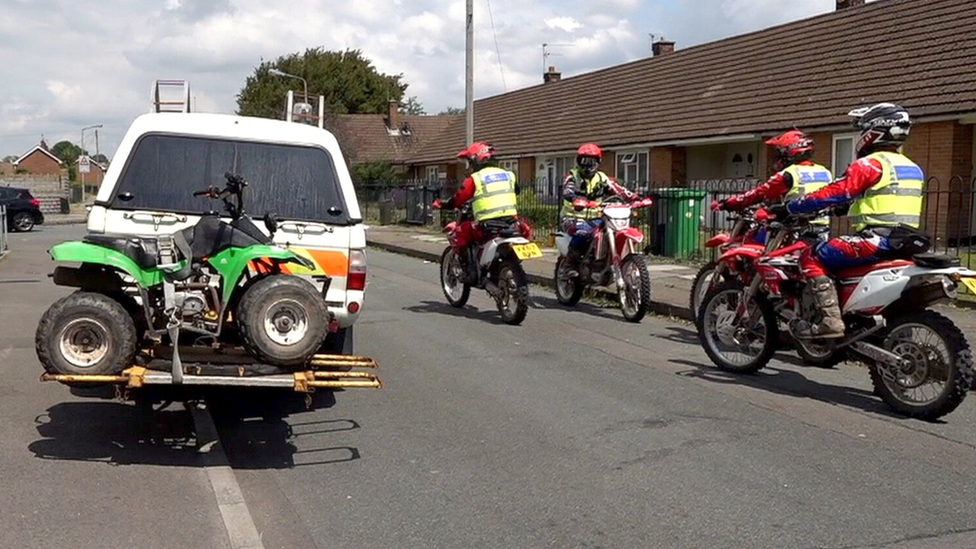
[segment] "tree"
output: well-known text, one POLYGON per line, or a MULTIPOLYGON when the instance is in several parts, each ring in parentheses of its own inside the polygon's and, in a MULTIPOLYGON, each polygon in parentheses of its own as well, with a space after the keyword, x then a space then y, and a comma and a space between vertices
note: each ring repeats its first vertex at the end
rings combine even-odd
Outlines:
POLYGON ((358 185, 362 184, 377 185, 387 185, 402 178, 394 168, 391 162, 379 160, 351 165, 351 175, 354 182, 358 185))
POLYGON ((11 163, 18 159, 19 157, 15 155, 9 155, 5 157, 4 157, 2 161, 4 162, 11 163))
POLYGON ((109 163, 109 159, 103 154, 97 154, 93 156, 92 155, 92 160, 101 164, 106 165, 109 163))
POLYGON ((82 148, 69 141, 65 140, 57 143, 49 151, 57 157, 69 167, 74 165, 80 155, 88 153, 82 149, 82 148))
POLYGON ((411 96, 399 107, 399 111, 404 114, 413 115, 425 115, 426 112, 421 102, 417 98, 416 96, 411 96))
POLYGON ((465 113, 465 109, 458 107, 448 107, 439 113, 441 115, 456 115, 465 113))
POLYGON ((308 49, 303 53, 294 53, 280 57, 273 61, 262 62, 246 80, 244 86, 237 96, 238 114, 280 119, 283 114, 287 90, 303 89, 302 83, 296 79, 273 75, 269 71, 273 69, 305 78, 308 84, 309 96, 325 95, 326 112, 332 114, 385 113, 390 100, 401 101, 408 86, 402 82, 402 75, 389 75, 379 72, 360 50, 328 51, 321 48, 308 49))

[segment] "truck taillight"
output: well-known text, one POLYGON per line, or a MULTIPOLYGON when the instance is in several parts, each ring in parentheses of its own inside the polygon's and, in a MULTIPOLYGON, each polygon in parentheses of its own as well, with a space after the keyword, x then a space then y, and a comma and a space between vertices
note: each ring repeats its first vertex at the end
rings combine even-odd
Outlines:
POLYGON ((347 290, 357 290, 361 291, 365 290, 367 269, 366 260, 366 253, 362 250, 351 250, 349 257, 349 265, 347 281, 347 290))
POLYGON ((29 201, 32 206, 35 207, 40 207, 40 201, 36 198, 31 198, 29 201))

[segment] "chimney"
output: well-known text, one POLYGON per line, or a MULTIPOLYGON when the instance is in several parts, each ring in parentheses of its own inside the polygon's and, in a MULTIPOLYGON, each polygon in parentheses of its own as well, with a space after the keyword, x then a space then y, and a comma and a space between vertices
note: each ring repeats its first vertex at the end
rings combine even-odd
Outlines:
POLYGON ((553 83, 557 82, 561 80, 561 73, 557 71, 556 66, 550 66, 547 71, 543 76, 545 83, 553 83))
POLYGON ((838 11, 841 10, 859 6, 864 5, 865 0, 836 0, 836 8, 838 11))
POLYGON ((400 121, 399 104, 397 100, 391 99, 388 103, 388 112, 386 120, 388 128, 391 130, 398 130, 400 127, 400 121))
POLYGON ((675 42, 662 38, 652 44, 652 52, 654 57, 666 55, 673 53, 675 49, 675 42))

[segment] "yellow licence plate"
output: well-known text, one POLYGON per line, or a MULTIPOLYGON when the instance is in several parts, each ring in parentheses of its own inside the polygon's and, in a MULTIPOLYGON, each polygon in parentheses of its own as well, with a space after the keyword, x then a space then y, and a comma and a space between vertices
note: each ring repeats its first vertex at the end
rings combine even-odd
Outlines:
POLYGON ((539 246, 535 243, 528 243, 530 244, 513 245, 512 248, 515 253, 520 260, 542 257, 542 252, 539 246))
POLYGON ((976 278, 962 278, 961 280, 973 295, 976 295, 976 278))

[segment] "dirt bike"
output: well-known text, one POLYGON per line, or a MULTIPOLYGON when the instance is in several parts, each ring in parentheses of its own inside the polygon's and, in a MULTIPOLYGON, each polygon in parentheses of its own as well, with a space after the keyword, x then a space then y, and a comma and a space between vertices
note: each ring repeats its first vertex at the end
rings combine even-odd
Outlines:
POLYGON ((625 319, 631 322, 640 322, 649 310, 651 297, 650 280, 645 259, 637 250, 644 237, 640 230, 630 226, 633 209, 652 206, 652 200, 647 198, 628 203, 619 197, 609 197, 602 205, 596 202, 584 200, 579 203, 580 208, 593 209, 602 208, 602 226, 593 233, 593 237, 578 266, 570 265, 567 258, 572 236, 564 232, 558 232, 555 239, 560 255, 555 266, 556 296, 562 305, 576 306, 588 286, 605 286, 615 285, 621 309, 625 319))
MULTIPOLYGON (((133 365, 137 351, 171 352, 174 383, 184 378, 180 352, 181 333, 196 338, 195 346, 213 350, 239 342, 258 361, 283 368, 302 365, 319 349, 333 323, 322 293, 301 277, 289 275, 284 267, 289 262, 313 269, 312 261, 276 244, 244 214, 244 177, 228 173, 224 189, 212 186, 193 195, 222 200, 232 222, 224 222, 216 212, 206 212, 197 224, 171 235, 143 236, 120 234, 88 234, 83 240, 58 244, 48 251, 55 261, 81 263, 80 267, 57 266, 52 276, 55 284, 80 290, 56 302, 43 314, 36 332, 36 352, 46 371, 58 374, 115 374, 133 365)), ((265 226, 273 236, 277 228, 276 217, 265 215, 265 226)))
MULTIPOLYGON (((976 271, 960 268, 958 258, 934 254, 919 254, 910 259, 886 260, 833 273, 847 330, 842 339, 812 341, 830 349, 838 359, 848 352, 867 363, 876 394, 894 411, 910 417, 933 420, 951 412, 962 402, 973 383, 973 358, 963 332, 947 318, 925 307, 943 299, 954 298, 959 282, 976 289, 976 271)), ((807 228, 808 219, 793 217, 789 221, 769 223, 770 236, 765 250, 744 246, 728 250, 721 258, 734 278, 719 285, 706 294, 699 317, 701 343, 710 359, 722 370, 744 374, 753 373, 764 367, 774 354, 781 321, 794 333, 802 323, 814 321, 818 314, 812 291, 799 267, 799 255, 809 244, 796 236, 807 228)))
MULTIPOLYGON (((521 264, 522 260, 541 257, 542 253, 538 245, 530 241, 532 229, 524 221, 514 218, 489 220, 479 224, 487 239, 481 244, 472 243, 468 246, 476 246, 472 253, 458 246, 458 230, 462 221, 472 219, 469 203, 460 209, 458 219, 447 224, 444 229, 450 243, 440 258, 440 275, 442 291, 451 306, 461 308, 466 305, 472 287, 483 289, 494 299, 504 322, 511 325, 521 324, 527 315, 529 300, 528 279, 521 264), (468 269, 470 258, 476 258, 477 269, 468 269)), ((435 201, 434 208, 442 208, 440 201, 435 201)))

